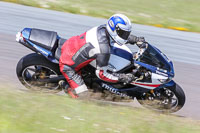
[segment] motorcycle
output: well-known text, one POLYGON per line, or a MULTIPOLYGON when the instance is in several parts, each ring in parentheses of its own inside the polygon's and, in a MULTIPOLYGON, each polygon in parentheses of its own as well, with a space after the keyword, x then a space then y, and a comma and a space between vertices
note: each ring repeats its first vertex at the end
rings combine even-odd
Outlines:
MULTIPOLYGON (((109 62, 109 68, 116 72, 121 73, 132 73, 138 78, 129 84, 119 83, 111 83, 103 81, 97 78, 95 71, 95 60, 81 70, 81 75, 85 83, 90 90, 94 93, 100 92, 102 95, 109 94, 112 96, 113 101, 118 98, 121 100, 128 99, 128 101, 132 100, 137 99, 139 103, 145 107, 158 111, 163 112, 175 112, 179 110, 184 106, 185 100, 185 95, 183 89, 176 83, 172 79, 174 76, 174 70, 172 61, 169 60, 166 55, 157 48, 149 43, 148 42, 145 49, 139 49, 138 52, 132 53, 130 49, 125 45, 120 46, 116 44, 112 44, 111 49, 111 56, 109 62)), ((64 80, 66 81, 64 77, 61 73, 59 67, 59 60, 61 48, 66 40, 58 36, 56 32, 52 31, 48 31, 39 29, 29 28, 25 28, 16 35, 16 40, 23 45, 28 48, 35 52, 25 56, 21 58, 17 65, 16 70, 17 75, 19 80, 25 87, 30 89, 42 91, 46 90, 49 92, 58 92, 63 90, 59 85, 59 81, 64 80)))

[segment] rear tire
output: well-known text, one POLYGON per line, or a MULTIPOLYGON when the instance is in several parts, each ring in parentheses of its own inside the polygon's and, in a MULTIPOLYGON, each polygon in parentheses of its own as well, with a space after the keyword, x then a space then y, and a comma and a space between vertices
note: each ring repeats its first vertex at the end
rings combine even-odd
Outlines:
MULTIPOLYGON (((35 66, 35 69, 39 67, 42 69, 44 69, 48 72, 56 76, 61 75, 61 73, 59 69, 59 65, 51 62, 41 55, 40 55, 36 53, 32 53, 32 54, 27 55, 20 59, 20 60, 17 65, 16 69, 16 73, 19 80, 26 88, 36 91, 54 92, 58 92, 60 91, 58 83, 53 83, 53 86, 48 88, 43 85, 40 86, 40 85, 35 86, 36 83, 33 82, 38 82, 35 80, 33 81, 32 82, 30 78, 29 81, 26 81, 27 77, 24 76, 28 74, 26 74, 29 68, 30 70, 32 69, 33 73, 34 73, 35 70, 33 70, 35 66), (30 84, 32 83, 34 83, 35 84, 30 84), (31 69, 30 67, 32 67, 31 69), (29 82, 30 80, 30 83, 29 82)), ((42 77, 44 74, 37 77, 42 77)), ((40 74, 39 72, 38 74, 40 74)), ((31 76, 30 77, 31 79, 31 76)))

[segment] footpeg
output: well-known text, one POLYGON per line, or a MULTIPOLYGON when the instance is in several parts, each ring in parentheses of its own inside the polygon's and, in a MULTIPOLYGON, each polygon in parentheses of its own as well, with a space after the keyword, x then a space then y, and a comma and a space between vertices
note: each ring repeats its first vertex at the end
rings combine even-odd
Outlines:
POLYGON ((65 91, 67 91, 67 90, 69 87, 68 83, 66 81, 62 80, 60 81, 58 82, 60 83, 58 83, 61 88, 65 91))

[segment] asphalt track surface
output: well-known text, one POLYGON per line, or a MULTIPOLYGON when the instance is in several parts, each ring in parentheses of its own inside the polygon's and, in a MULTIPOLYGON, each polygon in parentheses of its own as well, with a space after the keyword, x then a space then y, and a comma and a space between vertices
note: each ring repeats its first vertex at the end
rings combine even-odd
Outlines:
MULTIPOLYGON (((22 89, 24 88, 17 79, 15 69, 16 69, 16 65, 20 58, 27 54, 31 53, 31 51, 15 41, 15 34, 19 31, 26 27, 39 28, 48 30, 57 31, 60 36, 65 38, 69 38, 71 36, 80 34, 91 28, 91 27, 106 23, 106 19, 95 18, 91 17, 60 12, 30 7, 15 4, 0 2, 0 85, 11 85, 18 89, 22 89)), ((133 24, 133 33, 138 36, 144 36, 148 42, 156 46, 162 51, 174 62, 175 72, 175 81, 183 88, 186 95, 186 103, 184 107, 179 111, 174 114, 181 116, 189 117, 200 120, 200 81, 199 83, 200 77, 200 34, 194 33, 184 32, 165 29, 141 25, 133 24)))

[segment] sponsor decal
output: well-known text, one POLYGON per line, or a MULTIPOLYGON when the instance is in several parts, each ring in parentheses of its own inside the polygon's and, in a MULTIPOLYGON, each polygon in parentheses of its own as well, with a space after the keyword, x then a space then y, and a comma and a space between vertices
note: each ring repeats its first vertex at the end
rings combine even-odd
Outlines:
POLYGON ((117 92, 117 88, 116 90, 115 88, 104 83, 102 83, 102 87, 109 91, 122 97, 127 97, 131 98, 131 97, 125 94, 118 91, 117 92))
POLYGON ((168 75, 164 73, 157 70, 156 69, 156 73, 163 76, 168 77, 168 75))

